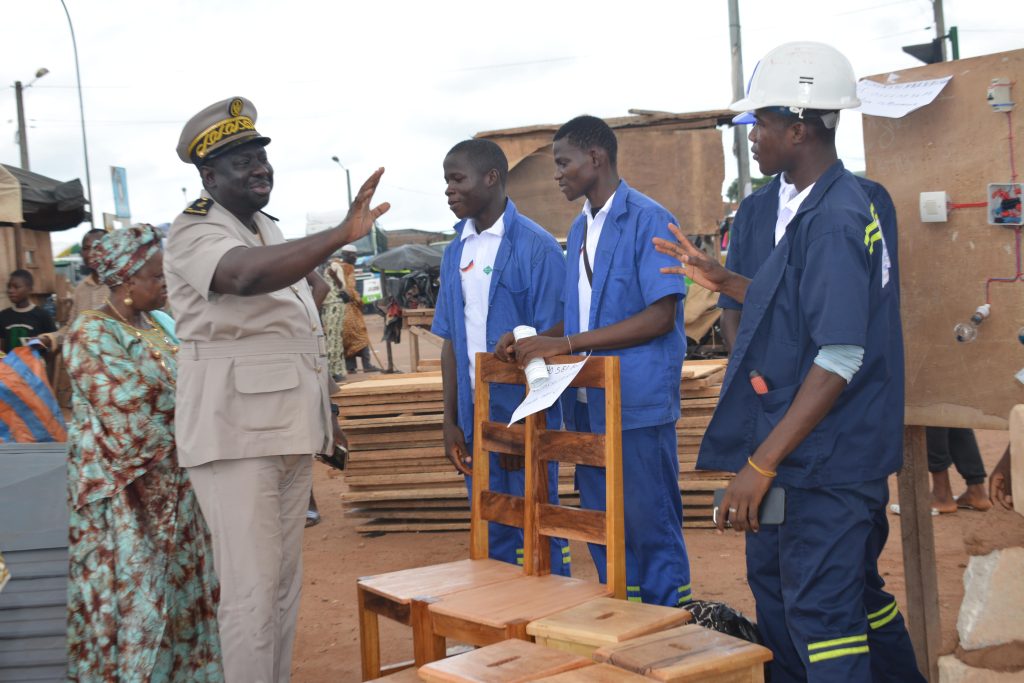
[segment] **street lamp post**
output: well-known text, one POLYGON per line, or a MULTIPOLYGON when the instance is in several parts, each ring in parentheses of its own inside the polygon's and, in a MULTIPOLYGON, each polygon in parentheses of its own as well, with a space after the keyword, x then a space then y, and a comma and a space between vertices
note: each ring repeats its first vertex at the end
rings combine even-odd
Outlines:
POLYGON ((18 125, 18 138, 20 153, 21 168, 27 171, 30 170, 27 137, 27 128, 24 110, 23 97, 23 91, 29 88, 39 79, 50 72, 45 67, 37 70, 34 79, 24 86, 21 81, 16 81, 14 85, 16 96, 17 119, 18 125))
MULTIPOLYGON (((343 169, 346 175, 346 179, 348 200, 348 205, 350 209, 352 205, 352 192, 351 185, 350 170, 340 162, 339 156, 332 156, 331 158, 339 167, 343 169)), ((378 253, 378 249, 376 229, 376 225, 371 230, 371 245, 374 256, 378 253)))
POLYGON ((343 165, 340 161, 338 156, 332 156, 331 158, 337 165, 343 169, 346 175, 348 202, 349 207, 351 207, 352 201, 352 192, 351 187, 350 172, 348 168, 343 165))
POLYGON ((87 199, 90 207, 90 215, 92 226, 96 227, 96 211, 91 200, 91 178, 87 142, 83 99, 76 39, 72 21, 65 0, 60 0, 68 21, 72 41, 75 64, 77 88, 79 103, 83 150, 85 163, 87 199))

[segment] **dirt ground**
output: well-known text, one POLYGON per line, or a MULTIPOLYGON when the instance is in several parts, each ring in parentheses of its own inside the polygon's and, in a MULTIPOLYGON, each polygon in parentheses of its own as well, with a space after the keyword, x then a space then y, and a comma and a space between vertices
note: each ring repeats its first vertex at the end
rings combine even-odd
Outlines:
MULTIPOLYGON (((464 532, 405 533, 368 537, 354 532, 355 520, 344 518, 340 499, 345 487, 341 474, 317 462, 314 467, 314 489, 323 519, 320 525, 307 529, 304 547, 304 584, 293 663, 293 680, 297 683, 347 683, 361 680, 355 584, 358 577, 468 557, 468 534, 464 532)), ((724 601, 753 618, 754 602, 745 580, 744 544, 740 534, 719 535, 710 530, 685 530, 695 598, 724 601)), ((963 511, 934 518, 943 641, 942 653, 951 652, 956 646, 955 622, 963 594, 962 576, 968 559, 961 536, 963 523, 986 513, 963 511)), ((905 592, 898 516, 889 515, 891 526, 890 538, 880 562, 881 574, 905 611, 905 592)), ((381 618, 382 661, 388 663, 412 659, 410 630, 381 618)), ((977 436, 989 472, 1007 446, 1006 432, 978 431, 977 436)), ((573 576, 594 579, 594 569, 584 545, 573 543, 573 576)), ((397 367, 408 371, 408 337, 403 334, 403 343, 392 348, 397 367)), ((380 317, 367 318, 371 339, 380 339, 380 317)), ((437 349, 421 343, 421 358, 437 358, 437 349)), ((387 362, 383 343, 374 343, 381 362, 387 362)), ((963 483, 954 473, 954 492, 963 488, 963 483)), ((890 483, 891 497, 896 500, 896 477, 890 483)))

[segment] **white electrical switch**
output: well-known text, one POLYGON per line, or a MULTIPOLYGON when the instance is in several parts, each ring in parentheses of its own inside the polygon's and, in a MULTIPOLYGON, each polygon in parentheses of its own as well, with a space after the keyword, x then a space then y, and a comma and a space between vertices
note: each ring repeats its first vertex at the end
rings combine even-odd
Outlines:
POLYGON ((1009 78, 991 78, 986 99, 994 111, 999 113, 1011 111, 1014 107, 1014 102, 1010 99, 1011 95, 1011 82, 1009 78))
POLYGON ((948 218, 948 197, 946 191, 936 191, 934 192, 924 192, 920 193, 920 220, 925 223, 946 222, 948 218))

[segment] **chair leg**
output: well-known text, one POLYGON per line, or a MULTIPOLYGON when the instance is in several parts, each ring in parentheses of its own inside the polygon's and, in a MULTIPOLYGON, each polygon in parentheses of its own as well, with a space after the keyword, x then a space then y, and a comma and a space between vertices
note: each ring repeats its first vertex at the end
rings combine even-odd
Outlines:
POLYGON ((381 677, 379 626, 378 615, 367 608, 363 589, 357 586, 362 678, 363 682, 381 677))
POLYGON ((526 620, 519 620, 508 623, 506 626, 506 639, 517 639, 529 642, 533 642, 535 639, 527 634, 527 626, 529 622, 526 620))
POLYGON ((431 662, 446 658, 446 641, 444 637, 438 636, 434 634, 432 619, 429 612, 430 600, 412 599, 411 604, 410 619, 413 632, 413 641, 415 665, 419 667, 431 662))

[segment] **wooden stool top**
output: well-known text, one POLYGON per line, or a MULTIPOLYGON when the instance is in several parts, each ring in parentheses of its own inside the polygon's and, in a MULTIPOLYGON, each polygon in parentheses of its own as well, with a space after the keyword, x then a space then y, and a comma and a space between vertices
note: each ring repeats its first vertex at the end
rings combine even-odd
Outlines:
POLYGON ((410 667, 389 675, 374 679, 366 683, 421 683, 422 680, 419 676, 415 667, 410 667))
POLYGON ((419 675, 425 681, 439 683, 517 683, 521 681, 528 681, 591 665, 592 661, 568 653, 547 648, 514 638, 463 654, 427 664, 419 669, 419 675))
POLYGON ((512 564, 490 559, 473 560, 467 559, 435 565, 408 569, 360 578, 357 585, 368 591, 399 602, 408 603, 412 598, 425 597, 438 597, 523 576, 521 568, 512 564))
POLYGON ((645 682, 650 683, 650 679, 608 664, 597 664, 577 669, 541 679, 537 683, 641 683, 645 682))
POLYGON ((676 683, 705 680, 715 675, 762 665, 772 659, 771 651, 764 647, 695 625, 686 625, 614 645, 602 647, 595 651, 594 659, 658 680, 676 683))
POLYGON ((609 598, 598 598, 532 622, 527 627, 527 633, 533 636, 597 646, 618 643, 688 623, 692 620, 692 615, 686 610, 609 598))
POLYGON ((555 575, 538 576, 520 576, 516 579, 456 593, 430 606, 430 614, 438 614, 457 619, 477 622, 493 628, 503 628, 506 624, 517 621, 530 621, 608 594, 607 587, 594 581, 586 581, 555 575))

